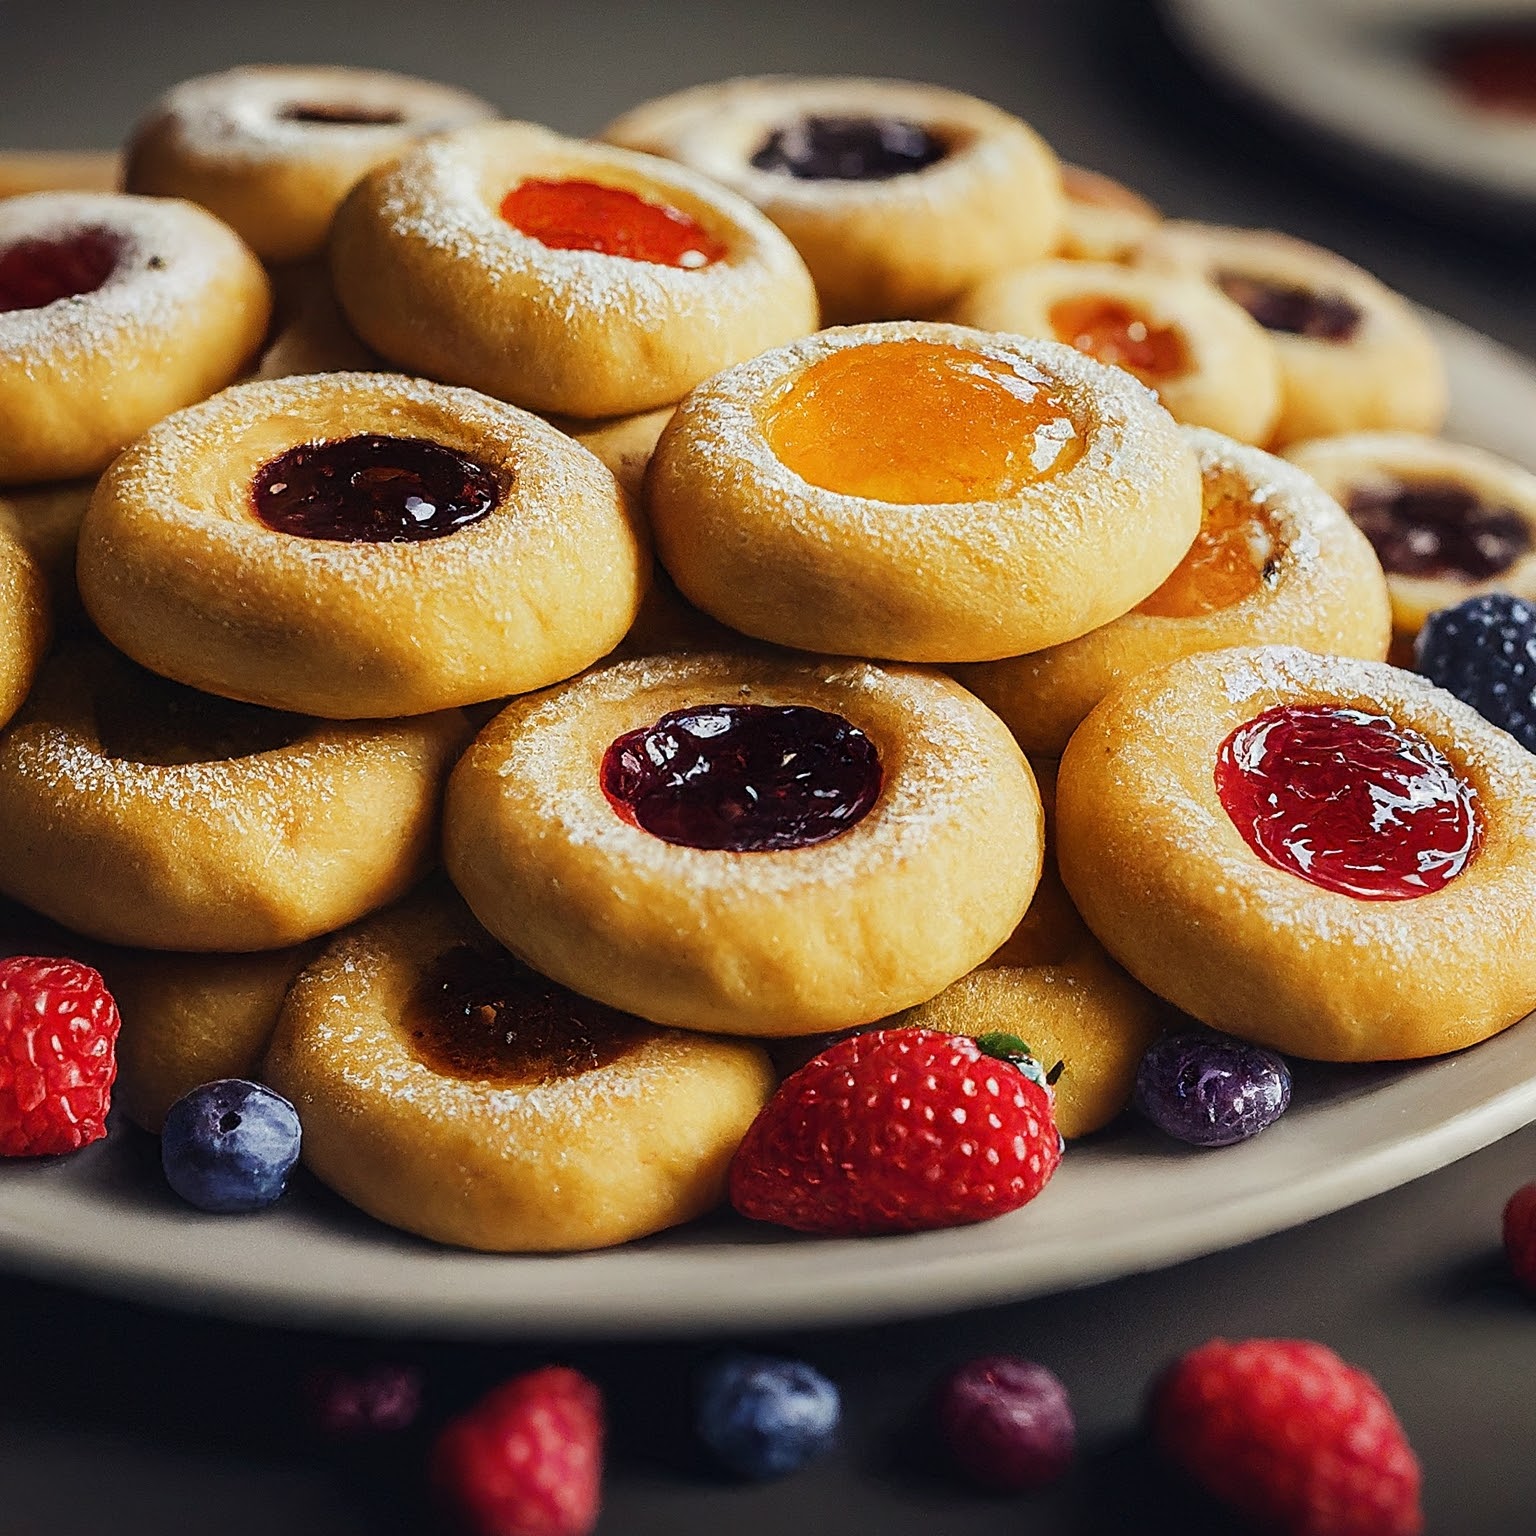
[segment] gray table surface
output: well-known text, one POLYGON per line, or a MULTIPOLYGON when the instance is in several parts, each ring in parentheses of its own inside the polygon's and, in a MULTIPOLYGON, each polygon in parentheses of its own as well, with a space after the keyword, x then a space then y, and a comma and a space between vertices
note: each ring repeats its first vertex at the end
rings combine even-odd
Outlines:
MULTIPOLYGON (((19 1280, 0 1281, 0 1536, 131 1536, 217 1529, 225 1536, 419 1532, 429 1526, 416 1489, 417 1446, 343 1457, 308 1440, 296 1421, 294 1383, 308 1366, 389 1355, 421 1364, 428 1378, 428 1426, 497 1377, 536 1359, 571 1359, 601 1380, 613 1403, 614 1445, 603 1532, 616 1536, 815 1533, 1078 1533, 1234 1529, 1167 1479, 1134 1433, 1146 1383, 1172 1355, 1213 1335, 1295 1334, 1323 1339, 1375 1373, 1391 1394, 1425 1463, 1430 1531, 1458 1536, 1507 1536, 1536 1524, 1536 1308, 1515 1293, 1498 1260, 1498 1212, 1509 1190, 1536 1174, 1536 1130, 1529 1130, 1434 1176, 1308 1226, 1224 1254, 1063 1297, 929 1321, 760 1340, 813 1358, 844 1385, 849 1421, 841 1450, 810 1473, 767 1489, 732 1488, 692 1466, 682 1423, 688 1375, 710 1347, 685 1342, 522 1348, 400 1340, 395 1346, 189 1319, 19 1280), (929 1385, 946 1364, 989 1351, 1018 1351, 1050 1364, 1073 1392, 1084 1442, 1078 1470, 1050 1494, 1017 1501, 968 1496, 932 1466, 916 1427, 929 1385)), ((947 83, 987 96, 1032 121, 1067 157, 1123 177, 1177 215, 1279 227, 1335 247, 1413 296, 1536 355, 1532 249, 1441 217, 1428 195, 1394 202, 1213 91, 1170 51, 1147 8, 1130 0, 738 4, 680 0, 649 4, 280 0, 226 10, 189 0, 157 0, 152 6, 0 0, 0 145, 78 147, 114 142, 156 91, 184 76, 244 61, 284 60, 385 66, 463 83, 517 114, 572 131, 592 130, 635 100, 729 73, 799 70, 901 75, 947 83)))

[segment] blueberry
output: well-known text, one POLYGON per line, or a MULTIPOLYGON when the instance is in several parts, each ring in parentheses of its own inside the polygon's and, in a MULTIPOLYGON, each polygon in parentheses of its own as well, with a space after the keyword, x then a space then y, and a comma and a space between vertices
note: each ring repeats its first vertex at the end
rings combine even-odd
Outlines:
POLYGON ((1274 1122, 1289 1107, 1292 1080, 1284 1060, 1269 1050, 1211 1031, 1192 1031, 1163 1037, 1146 1051, 1137 1071, 1134 1101, 1138 1110, 1157 1127, 1178 1140, 1200 1147, 1224 1147, 1254 1136, 1274 1122))
POLYGON ((838 1389, 825 1377, 805 1362, 754 1355, 731 1355, 712 1362, 700 1379, 696 1402, 696 1430, 701 1441, 724 1466, 743 1478, 766 1480, 794 1472, 827 1451, 833 1443, 842 1411, 838 1389))
POLYGON ((1492 723, 1513 735, 1527 750, 1536 751, 1536 606, 1504 592, 1475 597, 1431 615, 1416 641, 1416 666, 1428 679, 1470 705, 1492 723))
POLYGON ((934 1404, 938 1430, 956 1466, 968 1479, 985 1488, 1002 1492, 1026 1491, 1042 1487, 1062 1476, 1073 1458, 1076 1438, 1075 1422, 1066 1390, 1058 1378, 1042 1365, 1014 1357, 998 1356, 980 1358, 957 1369, 940 1385, 934 1404))
POLYGON ((181 1197, 201 1209, 217 1213, 244 1213, 267 1207, 281 1195, 300 1151, 300 1122, 292 1104, 263 1085, 240 1079, 225 1079, 196 1087, 176 1102, 166 1116, 162 1134, 162 1163, 168 1182, 181 1197))

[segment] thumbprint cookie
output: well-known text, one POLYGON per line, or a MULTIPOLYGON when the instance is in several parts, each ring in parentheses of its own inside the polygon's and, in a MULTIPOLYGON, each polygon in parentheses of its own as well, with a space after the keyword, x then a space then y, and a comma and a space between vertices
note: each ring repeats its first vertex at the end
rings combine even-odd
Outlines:
POLYGON ((1060 762, 1057 812, 1059 865, 1073 901, 1102 943, 1144 985, 1208 1025, 1294 1055, 1338 1062, 1428 1057, 1472 1045, 1536 1008, 1536 953, 1528 941, 1536 915, 1536 758, 1451 695, 1384 663, 1316 656, 1296 649, 1250 647, 1192 656, 1136 677, 1101 703, 1076 732, 1060 762))
POLYGON ((896 322, 826 331, 729 370, 690 393, 663 433, 648 473, 647 498, 659 555, 685 598, 724 623, 754 637, 808 650, 926 662, 986 661, 1060 643, 1108 621, 1150 594, 1176 567, 1200 527, 1200 477, 1196 459, 1170 415, 1138 380, 1066 346, 933 323, 896 322))
POLYGON ((1247 442, 1267 441, 1280 405, 1279 369, 1269 336, 1244 310, 1202 277, 1150 271, 1107 263, 1054 260, 998 274, 964 296, 951 313, 955 321, 978 328, 1057 340, 1133 374, 1154 391, 1177 421, 1213 429, 1247 442))
POLYGON ((827 320, 839 323, 931 316, 990 272, 1043 257, 1055 247, 1064 217, 1060 168, 1052 151, 1027 125, 997 107, 958 92, 915 83, 880 79, 765 77, 698 87, 638 106, 610 125, 602 136, 613 143, 679 161, 757 204, 794 243, 815 279, 827 320))
POLYGON ((259 380, 320 373, 369 371, 380 367, 379 360, 349 328, 337 302, 327 266, 319 262, 304 262, 271 269, 275 298, 272 334, 251 377, 259 380))
POLYGON ((1370 429, 1438 430, 1447 410, 1447 383, 1439 350, 1427 327, 1406 301, 1362 269, 1333 252, 1272 231, 1224 228, 1185 222, 1168 222, 1152 233, 1135 254, 1136 263, 1155 269, 1199 273, 1242 307, 1270 334, 1279 361, 1282 402, 1272 441, 1281 445, 1303 438, 1370 429))
POLYGON ((1056 254, 1069 260, 1120 262, 1127 260, 1162 220, 1159 210, 1143 196, 1108 176, 1075 165, 1063 164, 1064 220, 1056 254))
POLYGON ((1062 645, 1015 658, 954 669, 954 676, 1003 717, 1027 752, 1058 755, 1082 719, 1107 694, 1129 677, 1184 655, 1240 645, 1295 645, 1307 650, 1380 661, 1387 653, 1391 627, 1386 582, 1371 546, 1338 505, 1309 476, 1270 454, 1202 429, 1187 429, 1186 436, 1200 459, 1204 493, 1202 528, 1180 565, 1153 594, 1124 616, 1062 645))
POLYGON ((122 448, 160 418, 228 384, 246 368, 262 344, 271 309, 270 285, 260 263, 234 232, 202 209, 178 201, 61 191, 0 200, 0 462, 0 486, 67 479, 99 471, 122 448))
POLYGON ((48 647, 53 632, 47 578, 15 523, 13 509, 0 497, 0 727, 11 719, 26 699, 48 647))
POLYGON ((153 671, 213 694, 331 718, 395 717, 483 701, 547 685, 599 659, 622 638, 635 616, 651 560, 642 528, 614 478, 595 457, 542 419, 474 392, 384 374, 337 374, 238 385, 157 425, 114 463, 95 492, 81 532, 78 575, 84 605, 107 639, 153 671))
POLYGON ((745 1035, 796 1036, 868 1023, 927 998, 990 955, 1020 920, 1040 875, 1042 810, 1030 770, 1004 726, 970 695, 937 673, 854 662, 703 653, 614 663, 561 687, 515 701, 484 729, 451 778, 445 818, 445 860, 452 879, 489 931, 539 971, 606 1003, 660 1023, 745 1035))
POLYGON ((22 711, 0 741, 0 890, 83 935, 130 947, 195 951, 251 951, 284 947, 332 930, 403 894, 434 861, 440 786, 468 731, 458 711, 397 722, 334 724, 201 696, 146 673, 98 643, 81 640, 50 657, 22 711))
POLYGON ((0 494, 0 525, 31 557, 44 583, 55 626, 60 629, 76 627, 81 617, 75 570, 79 530, 95 484, 94 478, 15 489, 0 494))
POLYGON ((303 1122, 305 1163, 324 1184, 383 1222, 437 1241, 488 1251, 577 1251, 619 1243, 688 1221, 721 1203, 731 1156, 776 1084, 766 1053, 755 1043, 658 1028, 541 977, 494 942, 453 898, 429 893, 339 936, 298 979, 287 997, 263 1077, 294 1103, 303 1122))
POLYGON ((182 198, 205 206, 240 233, 263 260, 288 263, 322 253, 337 205, 362 175, 427 136, 498 116, 493 106, 462 90, 387 72, 339 67, 248 66, 185 81, 165 94, 135 129, 126 153, 125 186, 131 192, 182 198))
POLYGON ((116 151, 30 151, 0 150, 0 199, 34 192, 55 191, 113 192, 118 188, 120 176, 120 157, 116 151))
POLYGON ((1359 433, 1295 444, 1285 454, 1343 505, 1374 547, 1386 572, 1398 645, 1406 652, 1430 613, 1494 589, 1536 600, 1536 473, 1483 450, 1411 433, 1359 433))
POLYGON ((812 281, 788 240, 749 203, 693 172, 664 160, 564 137, 532 124, 507 122, 463 130, 434 140, 371 173, 351 193, 337 215, 330 254, 338 295, 355 329, 378 353, 407 370, 477 389, 536 411, 594 419, 647 411, 669 404, 718 370, 815 329, 818 313, 812 281))

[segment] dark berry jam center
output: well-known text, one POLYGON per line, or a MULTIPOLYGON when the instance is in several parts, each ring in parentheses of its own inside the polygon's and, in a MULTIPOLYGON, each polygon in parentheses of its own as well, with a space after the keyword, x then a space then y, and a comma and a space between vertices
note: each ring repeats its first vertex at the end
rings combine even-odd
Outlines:
POLYGON ((1415 577, 1456 577, 1482 582, 1501 573, 1533 548, 1529 523, 1511 508, 1489 505, 1468 488, 1454 482, 1426 482, 1356 487, 1347 494, 1347 507, 1351 517, 1369 539, 1387 573, 1415 577))
POLYGON ((23 240, 0 251, 0 313, 40 308, 60 300, 84 296, 99 290, 115 272, 122 252, 122 239, 108 229, 88 228, 62 238, 23 240))
POLYGON ((1463 871, 1477 851, 1483 834, 1474 791, 1432 742, 1386 717, 1337 706, 1279 705, 1242 724, 1222 742, 1215 768, 1216 790, 1224 808, 1250 847, 1269 864, 1324 888, 1365 900, 1404 900, 1440 890, 1463 871))
POLYGON ((920 124, 902 118, 809 115, 773 131, 750 158, 755 168, 806 180, 885 180, 924 169, 946 157, 950 146, 920 124))
POLYGON ((1342 295, 1321 292, 1305 287, 1272 282, 1241 273, 1219 273, 1216 278, 1217 286, 1266 330, 1333 342, 1347 342, 1353 338, 1363 321, 1363 314, 1355 304, 1342 295))
POLYGON ((491 952, 466 944, 449 949, 432 962, 409 1001, 402 1020, 413 1050, 424 1063, 447 1077, 511 1085, 534 1084, 572 1077, 612 1064, 641 1042, 650 1028, 637 1019, 572 992, 533 971, 506 952, 491 952))
POLYGON ((879 795, 883 775, 874 742, 842 716, 807 706, 712 704, 669 713, 650 726, 618 737, 608 748, 601 767, 602 788, 619 815, 665 841, 692 848, 749 852, 803 848, 826 841, 854 827, 871 809, 879 795))
POLYGON ((252 503, 256 516, 271 529, 295 536, 326 541, 404 543, 438 539, 487 517, 505 493, 501 479, 492 468, 431 440, 360 434, 346 439, 301 444, 261 466, 252 483, 252 503))
POLYGON ((396 109, 384 108, 372 108, 356 104, 301 102, 288 106, 278 114, 282 121, 325 126, 395 126, 405 121, 404 115, 396 109))
POLYGON ((728 248, 697 221, 677 208, 647 199, 625 189, 577 179, 559 180, 529 179, 509 191, 500 205, 501 216, 520 232, 550 248, 593 251, 622 258, 686 269, 702 268, 722 259, 728 248))
POLYGON ((311 724, 304 717, 201 693, 114 659, 102 675, 93 699, 98 744, 103 757, 136 764, 165 767, 229 761, 281 750, 300 740, 311 724))

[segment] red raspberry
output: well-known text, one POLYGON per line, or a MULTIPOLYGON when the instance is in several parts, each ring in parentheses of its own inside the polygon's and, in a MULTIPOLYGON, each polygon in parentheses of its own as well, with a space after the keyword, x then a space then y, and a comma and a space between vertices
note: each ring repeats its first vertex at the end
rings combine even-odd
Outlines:
POLYGON ((96 970, 69 959, 16 956, 0 962, 0 1156, 45 1156, 73 1151, 104 1136, 111 1087, 116 1075, 115 1047, 120 1025, 117 1007, 96 970))
POLYGON ((1503 1214, 1503 1243, 1512 1272, 1523 1289, 1536 1297, 1536 1181, 1521 1187, 1508 1201, 1503 1214))
POLYGON ((1060 1162, 1061 1144, 1054 1123, 1049 1090, 1007 1056, 991 1056, 972 1038, 919 1029, 885 1029, 843 1039, 789 1077, 750 1128, 731 1165, 731 1201, 743 1215, 808 1232, 844 1234, 909 1231, 958 1225, 994 1217, 1023 1205, 1039 1193, 1060 1162))
POLYGON ((602 1400, 597 1387, 575 1370, 551 1366, 513 1379, 493 1390, 474 1407, 444 1427, 432 1451, 431 1470, 434 1483, 456 1513, 464 1530, 476 1536, 587 1536, 595 1526, 600 1502, 603 1430, 602 1400))
POLYGON ((1185 1355, 1155 1386, 1150 1409, 1152 1432, 1161 1449, 1210 1493, 1261 1528, 1291 1536, 1413 1536, 1422 1531, 1419 1464, 1386 1397, 1370 1378, 1315 1342, 1261 1339, 1235 1343, 1217 1339, 1185 1355))

